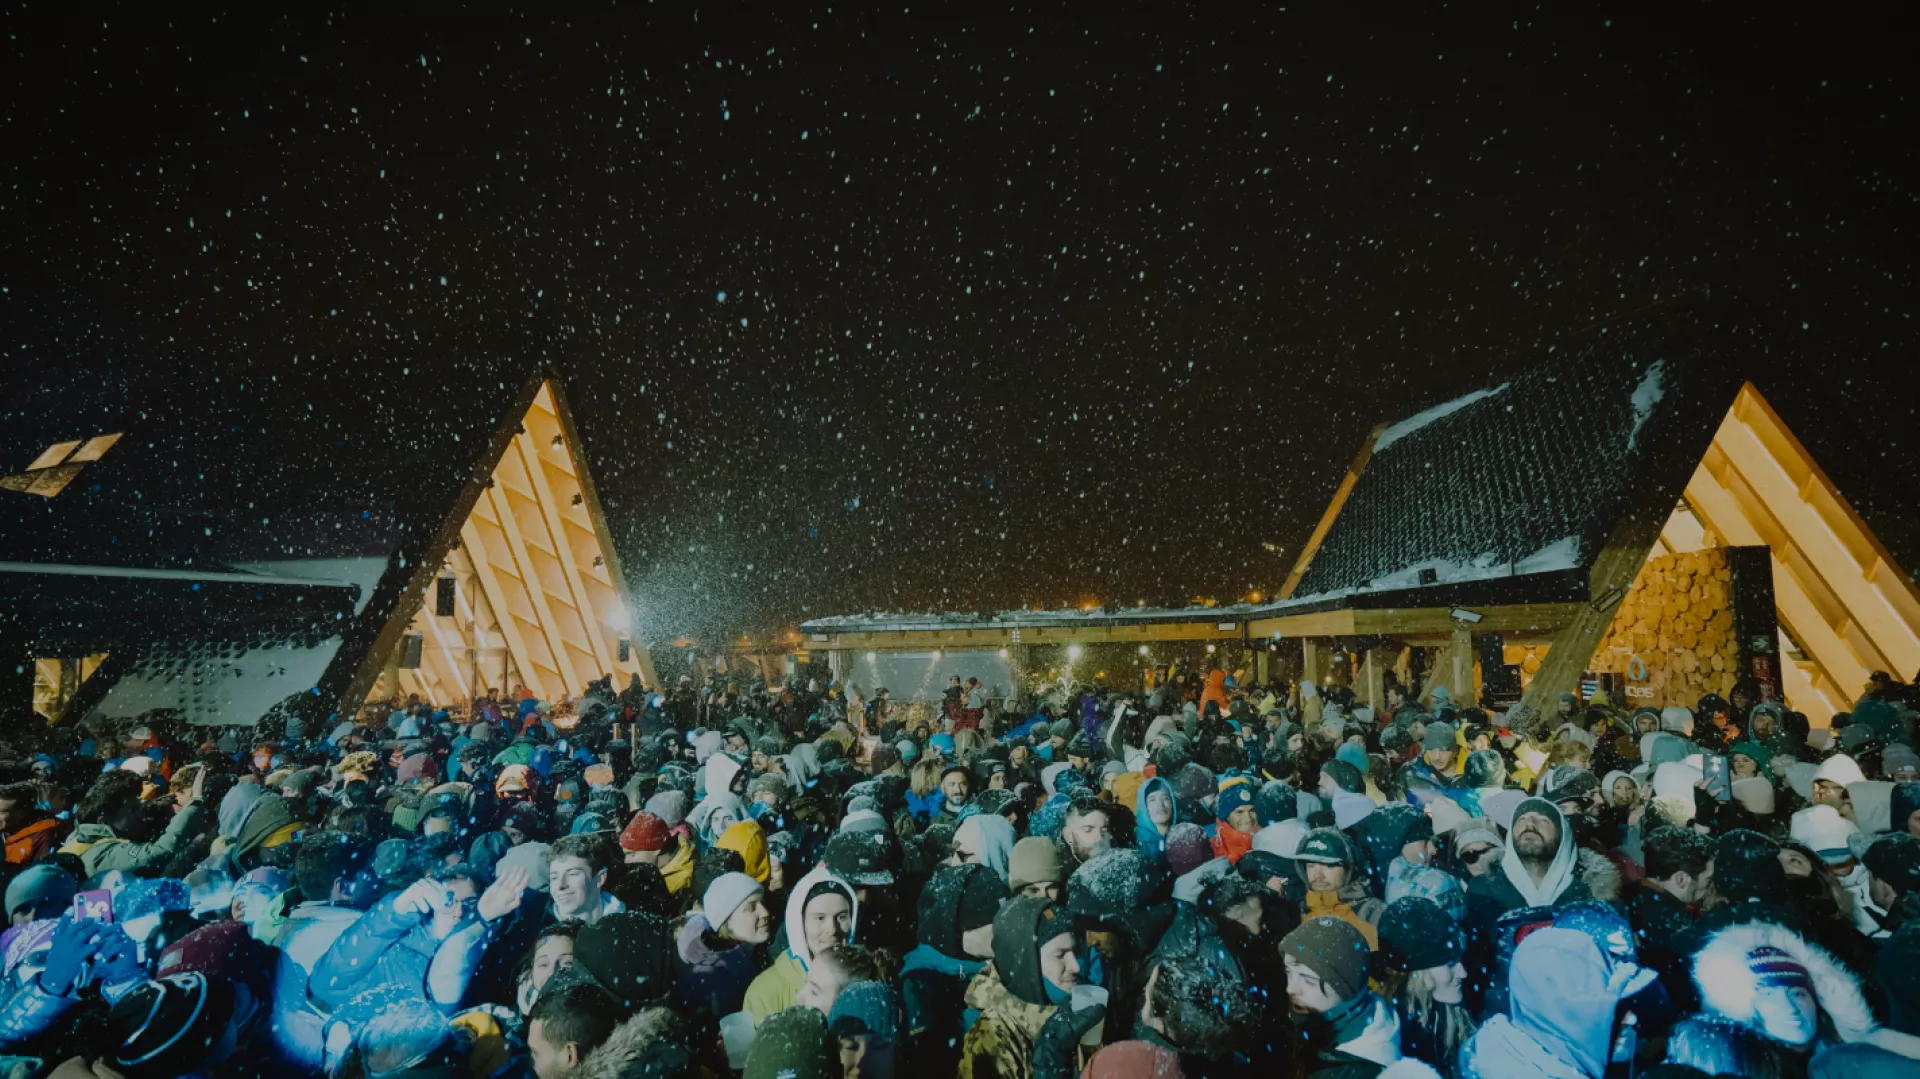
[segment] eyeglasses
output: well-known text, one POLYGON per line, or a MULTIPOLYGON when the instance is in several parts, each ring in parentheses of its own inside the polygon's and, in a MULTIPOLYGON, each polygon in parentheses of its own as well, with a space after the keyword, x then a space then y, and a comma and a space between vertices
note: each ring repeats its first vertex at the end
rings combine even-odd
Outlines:
POLYGON ((1461 852, 1459 856, 1462 862, 1470 866, 1476 864, 1484 856, 1492 852, 1493 847, 1486 846, 1468 849, 1461 852))

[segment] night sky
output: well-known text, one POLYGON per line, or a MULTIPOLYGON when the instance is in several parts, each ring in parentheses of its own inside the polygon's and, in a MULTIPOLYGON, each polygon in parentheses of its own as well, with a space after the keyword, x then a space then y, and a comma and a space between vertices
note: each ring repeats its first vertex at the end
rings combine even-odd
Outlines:
POLYGON ((274 427, 298 433, 318 413, 410 437, 414 402, 441 401, 485 424, 505 382, 547 365, 563 374, 650 635, 758 631, 823 614, 1094 601, 1172 603, 1276 588, 1368 428, 1494 380, 1541 356, 1553 337, 1702 290, 1743 295, 1779 318, 1779 343, 1748 372, 1841 480, 1868 472, 1903 497, 1914 487, 1915 107, 1904 28, 1857 23, 1442 20, 1352 26, 1225 4, 1151 4, 1148 15, 1034 16, 996 7, 631 4, 566 21, 472 12, 397 20, 381 5, 304 19, 259 11, 155 20, 138 7, 81 18, 60 4, 6 5, 0 24, 0 423, 27 428, 107 402, 235 386, 274 427))

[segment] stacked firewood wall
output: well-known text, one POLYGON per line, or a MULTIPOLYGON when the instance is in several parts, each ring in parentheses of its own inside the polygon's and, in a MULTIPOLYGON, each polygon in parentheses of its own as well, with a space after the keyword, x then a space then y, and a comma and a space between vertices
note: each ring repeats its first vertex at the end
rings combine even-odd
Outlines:
POLYGON ((1739 657, 1730 603, 1731 577, 1724 552, 1713 548, 1651 558, 1637 575, 1592 660, 1591 670, 1612 673, 1627 685, 1627 706, 1681 704, 1692 708, 1701 696, 1711 693, 1726 696, 1732 688, 1739 657))

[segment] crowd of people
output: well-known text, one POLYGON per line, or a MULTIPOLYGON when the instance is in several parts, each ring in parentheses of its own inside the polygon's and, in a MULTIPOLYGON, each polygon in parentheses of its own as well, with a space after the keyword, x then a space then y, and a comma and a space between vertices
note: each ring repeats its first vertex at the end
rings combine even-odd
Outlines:
POLYGON ((1819 730, 1748 683, 1688 706, 1631 709, 1603 694, 1490 711, 1436 687, 1385 686, 1375 709, 1344 687, 1248 682, 1218 669, 1132 694, 1062 682, 1002 704, 968 684, 930 708, 832 683, 595 686, 572 702, 496 693, 453 712, 411 699, 333 725, 275 716, 252 730, 195 728, 157 716, 60 726, 25 720, 0 731, 0 839, 5 845, 0 1067, 8 1076, 255 1076, 846 1079, 1194 1079, 1205 1076, 1599 1079, 1604 1076, 1873 1077, 1920 1074, 1920 780, 1908 686, 1880 675, 1853 708, 1819 730))

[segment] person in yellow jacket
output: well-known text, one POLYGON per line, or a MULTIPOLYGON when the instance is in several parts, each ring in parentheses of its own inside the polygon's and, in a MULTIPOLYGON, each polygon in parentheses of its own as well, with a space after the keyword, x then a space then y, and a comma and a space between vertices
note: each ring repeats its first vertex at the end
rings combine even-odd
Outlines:
POLYGON ((747 988, 744 1005, 756 1027, 768 1017, 793 1005, 806 982, 809 963, 826 949, 851 940, 857 926, 858 900, 853 886, 821 864, 802 877, 794 886, 784 914, 787 947, 747 988))

